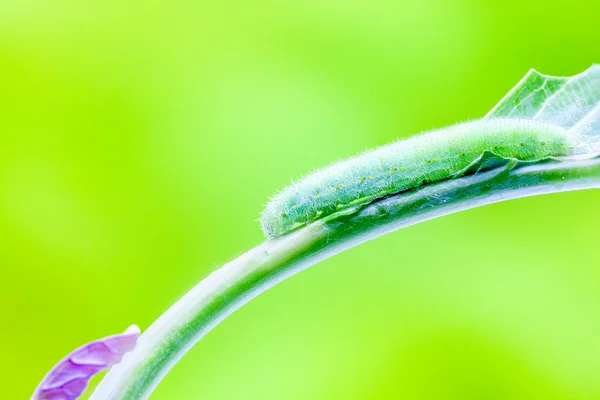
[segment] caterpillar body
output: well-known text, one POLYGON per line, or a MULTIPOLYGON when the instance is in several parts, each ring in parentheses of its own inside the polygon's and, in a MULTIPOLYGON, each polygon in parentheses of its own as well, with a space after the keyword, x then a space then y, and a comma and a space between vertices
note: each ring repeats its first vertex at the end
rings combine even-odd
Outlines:
POLYGON ((573 137, 560 127, 531 120, 498 118, 464 123, 418 135, 411 138, 395 142, 336 163, 310 174, 277 194, 269 201, 261 216, 261 225, 266 235, 271 238, 279 237, 301 226, 350 207, 363 205, 386 196, 457 176, 486 151, 494 152, 497 156, 522 160, 534 160, 550 156, 568 155, 575 145, 573 137))

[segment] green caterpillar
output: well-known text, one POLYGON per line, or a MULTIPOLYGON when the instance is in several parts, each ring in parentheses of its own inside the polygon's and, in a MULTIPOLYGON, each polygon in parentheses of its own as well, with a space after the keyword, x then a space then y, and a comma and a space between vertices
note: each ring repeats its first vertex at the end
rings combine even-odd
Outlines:
POLYGON ((520 160, 534 160, 550 156, 568 155, 576 144, 574 138, 561 127, 529 120, 499 118, 465 123, 425 133, 405 140, 401 140, 326 167, 309 175, 278 193, 270 200, 262 214, 261 225, 266 235, 271 238, 279 237, 301 226, 350 207, 366 204, 383 197, 431 183, 452 178, 459 174, 486 151, 490 151, 501 157, 514 158, 520 160))

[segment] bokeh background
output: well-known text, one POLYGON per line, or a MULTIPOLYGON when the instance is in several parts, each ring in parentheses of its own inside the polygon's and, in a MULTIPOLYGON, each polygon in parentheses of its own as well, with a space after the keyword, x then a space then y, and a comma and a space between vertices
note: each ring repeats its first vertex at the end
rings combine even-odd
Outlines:
MULTIPOLYGON (((233 2, 78 0, 4 0, 0 2, 0 360, 1 398, 26 399, 53 363, 82 343, 123 330, 133 322, 145 328, 207 273, 264 240, 256 219, 268 196, 302 174, 331 161, 427 129, 483 116, 531 67, 552 75, 573 75, 600 61, 597 2, 445 1, 237 1, 233 2)), ((476 209, 410 227, 345 252, 283 282, 243 307, 205 337, 168 375, 151 399, 600 399, 600 329, 599 192, 585 191, 523 199, 476 209)))

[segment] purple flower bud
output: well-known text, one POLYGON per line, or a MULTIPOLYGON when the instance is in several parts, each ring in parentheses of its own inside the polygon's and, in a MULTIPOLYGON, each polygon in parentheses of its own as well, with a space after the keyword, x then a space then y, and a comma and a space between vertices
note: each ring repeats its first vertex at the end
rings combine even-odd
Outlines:
POLYGON ((72 400, 78 398, 86 388, 91 377, 100 371, 120 362, 124 354, 133 349, 140 334, 140 328, 133 324, 123 333, 110 336, 94 341, 75 350, 53 367, 36 389, 30 400, 72 400))

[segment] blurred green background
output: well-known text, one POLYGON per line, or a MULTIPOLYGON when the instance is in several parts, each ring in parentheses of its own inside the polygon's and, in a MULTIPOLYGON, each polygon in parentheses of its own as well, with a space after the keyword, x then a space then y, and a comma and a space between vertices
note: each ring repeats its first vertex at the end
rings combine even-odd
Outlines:
MULTIPOLYGON (((264 240, 256 219, 268 196, 302 174, 335 160, 416 132, 483 116, 532 67, 546 74, 573 75, 600 61, 597 2, 431 1, 410 4, 393 1, 254 1, 250 2, 5 0, 0 1, 0 210, 1 398, 26 399, 49 368, 73 348, 90 340, 124 330, 132 322, 145 328, 192 286, 215 268, 264 240)), ((347 251, 278 285, 243 307, 205 337, 172 371, 154 393, 152 399, 600 399, 600 329, 599 192, 586 191, 523 199, 468 211, 411 227, 347 251)))

